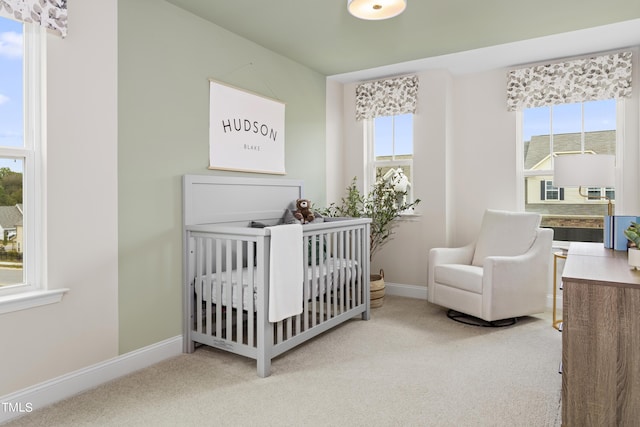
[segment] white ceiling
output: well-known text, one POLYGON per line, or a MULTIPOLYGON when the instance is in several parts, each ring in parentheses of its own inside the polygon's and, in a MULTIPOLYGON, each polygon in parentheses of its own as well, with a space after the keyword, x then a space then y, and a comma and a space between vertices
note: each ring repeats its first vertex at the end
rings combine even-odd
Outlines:
POLYGON ((448 68, 456 74, 558 57, 609 50, 640 44, 640 0, 539 0, 532 2, 517 0, 408 0, 407 10, 400 16, 384 21, 365 21, 354 18, 346 10, 347 0, 165 0, 211 22, 321 73, 341 81, 361 80, 371 76, 392 75, 431 67, 448 68), (510 64, 503 64, 506 57, 510 64))

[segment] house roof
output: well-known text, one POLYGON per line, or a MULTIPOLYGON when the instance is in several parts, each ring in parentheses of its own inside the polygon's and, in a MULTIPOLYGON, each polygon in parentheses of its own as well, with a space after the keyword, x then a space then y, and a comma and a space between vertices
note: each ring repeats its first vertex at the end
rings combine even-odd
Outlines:
MULTIPOLYGON (((614 130, 590 132, 585 133, 585 145, 584 150, 588 152, 592 151, 597 154, 615 154, 616 135, 614 130)), ((525 144, 525 169, 532 169, 551 154, 549 148, 549 135, 533 136, 529 142, 525 144)), ((572 152, 581 151, 581 133, 554 134, 554 153, 572 152)))
POLYGON ((21 205, 15 205, 13 206, 0 206, 0 226, 3 230, 16 228, 17 225, 22 225, 23 217, 21 205))

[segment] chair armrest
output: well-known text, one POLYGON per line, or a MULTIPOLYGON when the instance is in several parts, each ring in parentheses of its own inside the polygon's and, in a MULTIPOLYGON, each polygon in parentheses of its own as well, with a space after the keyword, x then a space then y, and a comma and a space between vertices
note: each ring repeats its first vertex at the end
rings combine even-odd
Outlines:
MULTIPOLYGON (((545 308, 551 262, 553 230, 540 228, 537 232, 537 237, 530 249, 524 254, 516 256, 499 256, 487 257, 484 262, 483 283, 483 304, 485 313, 489 311, 502 313, 516 307, 537 306, 542 312, 545 308)), ((501 318, 499 314, 497 318, 501 318)))
POLYGON ((429 267, 441 264, 471 264, 475 248, 475 242, 474 242, 462 247, 448 248, 432 248, 429 253, 429 267))
POLYGON ((427 289, 428 293, 428 300, 433 302, 433 292, 435 287, 434 274, 434 270, 437 265, 448 264, 461 264, 470 265, 473 258, 475 247, 475 242, 474 242, 462 247, 448 248, 433 248, 429 251, 428 264, 428 285, 427 289))

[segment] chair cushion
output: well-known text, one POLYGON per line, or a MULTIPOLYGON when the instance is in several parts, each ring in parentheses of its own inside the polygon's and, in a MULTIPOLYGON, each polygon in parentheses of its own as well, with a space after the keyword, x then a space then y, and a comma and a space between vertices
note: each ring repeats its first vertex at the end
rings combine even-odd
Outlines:
POLYGON ((471 265, 453 264, 443 264, 441 265, 437 265, 434 270, 434 281, 437 283, 480 294, 482 293, 482 284, 483 268, 471 265))
POLYGON ((493 210, 487 210, 484 215, 472 262, 473 266, 482 266, 485 258, 489 256, 511 256, 520 255, 524 253, 530 248, 534 241, 536 236, 536 231, 540 223, 541 216, 536 213, 513 212, 493 210))

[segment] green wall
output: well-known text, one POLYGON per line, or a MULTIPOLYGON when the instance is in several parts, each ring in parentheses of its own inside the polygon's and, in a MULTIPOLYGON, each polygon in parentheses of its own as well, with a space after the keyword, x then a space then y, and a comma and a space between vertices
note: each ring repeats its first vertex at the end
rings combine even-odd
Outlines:
POLYGON ((208 129, 209 77, 286 103, 285 141, 287 178, 302 179, 305 183, 305 195, 319 205, 325 204, 325 77, 297 63, 162 1, 154 0, 121 0, 118 4, 118 129, 119 353, 124 353, 182 334, 182 251, 181 176, 187 173, 268 177, 274 176, 208 170, 208 129))

